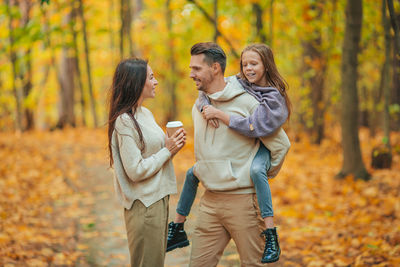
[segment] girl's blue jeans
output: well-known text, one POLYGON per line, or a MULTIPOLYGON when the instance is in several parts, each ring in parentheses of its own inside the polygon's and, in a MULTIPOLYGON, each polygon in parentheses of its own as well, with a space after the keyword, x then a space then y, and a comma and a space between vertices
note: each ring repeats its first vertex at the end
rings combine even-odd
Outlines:
MULTIPOLYGON (((250 175, 254 185, 262 218, 273 216, 273 211, 271 193, 268 181, 267 172, 271 165, 271 159, 270 152, 260 141, 260 147, 253 160, 250 170, 250 175)), ((193 167, 186 172, 186 177, 180 198, 176 209, 177 213, 184 216, 188 216, 196 195, 199 181, 193 172, 193 167)))

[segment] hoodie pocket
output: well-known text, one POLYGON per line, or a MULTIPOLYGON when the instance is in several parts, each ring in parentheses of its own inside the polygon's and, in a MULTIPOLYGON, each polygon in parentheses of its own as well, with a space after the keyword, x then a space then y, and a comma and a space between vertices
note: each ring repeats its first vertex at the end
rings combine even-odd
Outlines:
POLYGON ((193 171, 196 177, 201 180, 205 188, 210 190, 223 191, 232 190, 238 188, 238 184, 237 179, 233 173, 231 162, 228 160, 202 160, 197 162, 194 166, 193 171))

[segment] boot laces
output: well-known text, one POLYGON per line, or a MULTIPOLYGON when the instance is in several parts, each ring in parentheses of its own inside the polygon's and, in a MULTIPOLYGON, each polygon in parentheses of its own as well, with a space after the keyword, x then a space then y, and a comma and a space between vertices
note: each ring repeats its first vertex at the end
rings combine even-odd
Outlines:
POLYGON ((170 223, 168 229, 168 238, 169 238, 173 237, 176 229, 172 223, 170 223))
POLYGON ((172 222, 170 224, 169 222, 168 233, 168 239, 172 239, 176 234, 178 230, 178 228, 176 224, 172 222))
POLYGON ((266 244, 264 252, 268 252, 275 251, 277 250, 275 236, 273 234, 266 232, 262 232, 260 236, 265 236, 266 240, 266 244))

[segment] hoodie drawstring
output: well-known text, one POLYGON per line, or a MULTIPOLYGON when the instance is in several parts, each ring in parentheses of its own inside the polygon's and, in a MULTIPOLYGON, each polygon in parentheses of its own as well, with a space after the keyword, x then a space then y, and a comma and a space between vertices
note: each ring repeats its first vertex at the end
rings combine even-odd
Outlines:
MULTIPOLYGON (((207 120, 206 128, 204 134, 204 144, 206 141, 206 137, 209 126, 209 121, 207 120)), ((216 128, 214 128, 212 139, 211 145, 212 143, 213 145, 215 138, 216 128)))

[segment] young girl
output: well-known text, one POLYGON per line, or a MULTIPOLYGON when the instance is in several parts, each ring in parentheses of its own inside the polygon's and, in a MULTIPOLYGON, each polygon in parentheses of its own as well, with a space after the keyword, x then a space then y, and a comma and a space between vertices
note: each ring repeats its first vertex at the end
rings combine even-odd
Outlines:
MULTIPOLYGON (((218 119, 232 129, 246 136, 255 138, 270 135, 278 130, 290 115, 290 102, 286 93, 287 85, 277 70, 271 49, 263 44, 254 44, 245 48, 241 55, 239 81, 246 91, 257 99, 261 103, 251 116, 245 118, 238 115, 227 114, 211 106, 205 94, 200 92, 199 98, 196 102, 197 108, 202 112, 205 119, 209 120, 214 126, 218 128, 218 119)), ((271 193, 267 178, 276 176, 282 162, 267 174, 272 162, 270 152, 260 141, 260 147, 252 163, 250 175, 254 184, 261 213, 265 223, 266 230, 262 233, 266 238, 264 253, 261 260, 264 263, 274 262, 279 259, 280 251, 276 230, 274 226, 271 193)), ((195 197, 199 180, 195 177, 192 168, 188 171, 178 206, 175 220, 169 224, 167 251, 190 245, 183 227, 183 224, 189 213, 195 197)), ((273 155, 275 152, 270 148, 273 155)))
POLYGON ((163 131, 157 124, 150 110, 142 106, 143 100, 155 97, 155 88, 158 83, 153 74, 152 70, 145 60, 137 59, 128 59, 120 62, 115 71, 110 92, 110 100, 108 130, 108 142, 110 157, 110 167, 114 167, 114 185, 118 199, 123 207, 129 247, 131 266, 164 266, 164 260, 166 249, 165 241, 167 233, 169 195, 176 193, 176 180, 171 158, 184 146, 186 139, 186 133, 182 128, 170 137, 166 137, 163 131))

